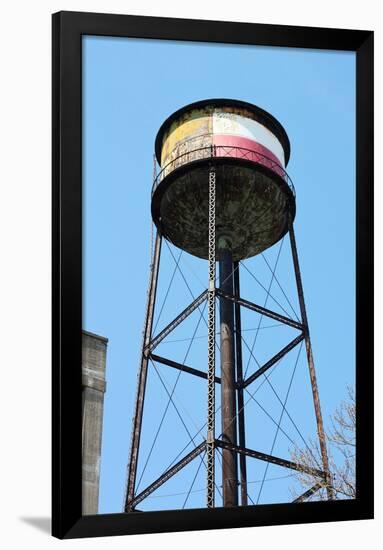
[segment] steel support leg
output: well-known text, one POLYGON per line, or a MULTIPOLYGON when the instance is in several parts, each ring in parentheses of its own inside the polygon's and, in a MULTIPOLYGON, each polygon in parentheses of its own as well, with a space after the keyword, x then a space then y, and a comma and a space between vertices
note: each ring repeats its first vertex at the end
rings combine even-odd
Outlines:
POLYGON ((326 442, 326 438, 324 428, 320 402, 313 356, 310 336, 305 303, 297 250, 295 235, 292 221, 290 219, 289 228, 289 232, 294 268, 301 314, 304 331, 306 350, 314 405, 321 456, 323 465, 323 469, 326 474, 326 486, 328 499, 332 500, 334 497, 334 491, 332 486, 326 442))
POLYGON ((153 323, 154 310, 160 261, 161 245, 161 234, 157 232, 155 244, 153 260, 151 265, 147 304, 141 358, 141 364, 138 376, 138 381, 133 422, 132 436, 130 452, 130 457, 128 469, 128 475, 127 488, 124 508, 125 512, 131 511, 132 507, 128 504, 133 500, 135 492, 135 486, 142 422, 149 356, 149 352, 145 350, 150 343, 153 323))
MULTIPOLYGON (((222 437, 223 441, 236 445, 236 401, 235 378, 234 347, 234 303, 221 297, 220 302, 220 333, 221 355, 221 403, 222 437)), ((238 506, 238 495, 237 458, 236 453, 228 449, 223 449, 222 454, 223 459, 222 468, 223 502, 224 507, 238 506)), ((220 237, 218 242, 219 256, 219 267, 220 289, 224 292, 233 294, 233 263, 231 250, 225 238, 220 237)))
MULTIPOLYGON (((235 339, 236 361, 236 372, 238 388, 237 391, 238 418, 238 441, 240 447, 246 447, 245 430, 244 392, 242 387, 243 379, 242 350, 241 327, 241 306, 237 301, 234 306, 235 320, 235 339)), ((241 494, 241 505, 245 507, 248 503, 247 488, 247 478, 246 455, 240 454, 239 459, 240 480, 241 494)), ((239 298, 240 296, 240 291, 239 262, 234 262, 234 297, 239 298)))

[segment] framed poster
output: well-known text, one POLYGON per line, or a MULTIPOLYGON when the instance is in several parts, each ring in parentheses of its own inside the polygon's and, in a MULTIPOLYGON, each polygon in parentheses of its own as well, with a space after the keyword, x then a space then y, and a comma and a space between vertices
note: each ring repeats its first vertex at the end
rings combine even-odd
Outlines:
POLYGON ((373 222, 373 32, 82 13, 62 12, 53 15, 53 536, 64 538, 372 518, 373 512, 373 306, 372 232, 373 222))

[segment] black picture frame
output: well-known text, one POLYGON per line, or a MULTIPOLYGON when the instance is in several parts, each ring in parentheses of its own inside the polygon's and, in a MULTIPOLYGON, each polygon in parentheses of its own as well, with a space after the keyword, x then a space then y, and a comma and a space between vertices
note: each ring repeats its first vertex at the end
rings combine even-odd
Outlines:
POLYGON ((60 12, 53 14, 52 105, 53 267, 53 354, 52 358, 53 404, 52 535, 59 538, 69 538, 285 524, 366 519, 373 519, 373 31, 285 26, 91 13, 60 12), (248 507, 186 510, 127 514, 107 514, 81 516, 81 406, 82 400, 81 377, 82 329, 82 145, 81 108, 82 94, 81 39, 84 34, 93 35, 144 38, 352 51, 356 52, 356 250, 357 254, 356 277, 356 386, 357 408, 357 454, 356 458, 357 498, 353 500, 264 505, 248 507))

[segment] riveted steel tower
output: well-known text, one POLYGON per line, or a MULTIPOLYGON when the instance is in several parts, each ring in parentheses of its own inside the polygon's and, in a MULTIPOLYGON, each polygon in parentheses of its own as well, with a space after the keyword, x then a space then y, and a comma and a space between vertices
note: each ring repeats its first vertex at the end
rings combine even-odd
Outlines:
POLYGON ((289 139, 281 124, 270 114, 254 105, 237 100, 211 99, 188 105, 172 114, 162 125, 156 137, 155 152, 161 170, 154 182, 152 193, 152 217, 157 230, 151 269, 143 342, 134 414, 125 505, 125 512, 133 511, 139 503, 204 451, 207 458, 206 506, 215 507, 215 451, 220 448, 222 455, 222 494, 223 506, 247 505, 247 483, 246 458, 251 457, 295 470, 302 470, 302 466, 288 460, 247 448, 244 408, 244 390, 301 342, 305 342, 323 468, 308 471, 319 481, 300 499, 304 499, 326 483, 328 498, 333 497, 329 476, 329 468, 323 424, 293 225, 295 214, 295 195, 294 188, 285 170, 290 154, 289 139), (170 467, 142 492, 136 493, 136 479, 148 367, 151 358, 165 365, 207 380, 207 427, 204 441, 170 467), (244 299, 240 296, 240 262, 259 254, 279 241, 285 234, 289 236, 301 316, 298 321, 244 299), (208 286, 198 297, 158 334, 153 334, 153 319, 160 262, 162 238, 194 256, 208 261, 208 286), (242 371, 241 311, 242 307, 297 329, 300 334, 246 379, 242 371), (207 302, 208 317, 207 374, 153 353, 158 344, 204 302, 207 302), (221 435, 217 438, 215 426, 215 392, 218 384, 221 392, 221 435), (219 299, 220 357, 216 357, 216 304, 219 299), (216 263, 219 267, 219 285, 216 284, 216 263))

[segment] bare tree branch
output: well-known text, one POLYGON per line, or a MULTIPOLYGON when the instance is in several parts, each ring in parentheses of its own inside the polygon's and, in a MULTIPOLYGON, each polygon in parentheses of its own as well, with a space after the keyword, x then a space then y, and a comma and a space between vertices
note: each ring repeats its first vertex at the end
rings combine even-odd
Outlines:
MULTIPOLYGON (((347 399, 342 402, 331 417, 331 428, 326 434, 328 445, 329 463, 331 483, 337 499, 348 498, 352 499, 356 497, 355 470, 355 446, 356 412, 355 393, 353 387, 347 387, 347 399)), ((320 450, 318 442, 310 439, 306 448, 295 447, 289 451, 293 461, 301 465, 307 470, 308 468, 323 469, 320 450)), ((290 489, 293 499, 298 498, 301 493, 318 483, 318 479, 300 470, 295 476, 299 484, 299 490, 290 489)), ((326 480, 321 480, 322 488, 313 494, 309 496, 307 500, 327 500, 326 488, 327 484, 326 480)))

